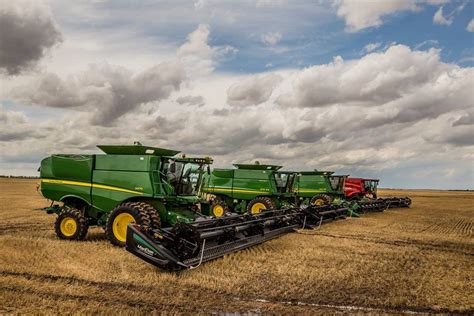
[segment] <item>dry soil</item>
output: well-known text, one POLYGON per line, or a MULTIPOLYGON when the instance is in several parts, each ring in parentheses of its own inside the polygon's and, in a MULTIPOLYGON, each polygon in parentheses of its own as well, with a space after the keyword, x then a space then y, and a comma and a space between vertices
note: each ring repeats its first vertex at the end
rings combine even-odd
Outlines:
POLYGON ((0 179, 0 313, 96 313, 111 314, 119 311, 123 313, 165 313, 169 314, 194 313, 249 313, 322 314, 340 312, 379 314, 384 313, 474 313, 474 247, 473 234, 474 212, 474 192, 387 190, 380 192, 386 196, 409 196, 414 200, 411 208, 368 214, 361 218, 351 218, 323 225, 319 230, 293 233, 241 252, 231 254, 202 266, 198 269, 179 273, 169 273, 161 271, 108 242, 101 228, 90 229, 86 242, 70 242, 56 239, 53 227, 55 217, 33 209, 47 206, 48 202, 37 193, 35 180, 0 179))

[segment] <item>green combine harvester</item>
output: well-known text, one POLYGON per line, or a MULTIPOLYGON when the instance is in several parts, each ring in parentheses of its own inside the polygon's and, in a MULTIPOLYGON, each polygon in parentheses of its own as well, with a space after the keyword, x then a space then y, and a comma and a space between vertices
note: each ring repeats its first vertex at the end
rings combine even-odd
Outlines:
POLYGON ((293 186, 293 190, 301 202, 307 205, 309 204, 318 205, 330 205, 343 199, 344 199, 344 185, 347 175, 334 175, 334 172, 330 171, 321 171, 316 170, 312 171, 306 171, 298 172, 293 186))
POLYGON ((262 165, 258 164, 234 164, 235 169, 214 169, 209 175, 204 177, 202 188, 202 192, 211 195, 212 199, 212 203, 210 209, 210 216, 221 217, 228 213, 241 213, 257 214, 264 210, 276 209, 278 208, 296 206, 297 202, 293 193, 293 182, 295 177, 295 173, 285 173, 277 172, 282 166, 272 165, 262 165))
MULTIPOLYGON (((209 184, 211 157, 195 158, 177 157, 178 151, 154 147, 143 146, 139 143, 131 146, 99 145, 104 154, 79 155, 63 154, 53 155, 42 160, 40 168, 41 182, 40 190, 44 197, 53 201, 49 207, 44 208, 45 212, 57 214, 55 230, 59 239, 78 240, 84 239, 90 226, 102 227, 111 243, 118 246, 125 246, 129 252, 165 270, 177 270, 196 267, 202 263, 302 228, 316 227, 324 222, 341 218, 348 212, 346 208, 331 206, 306 206, 298 207, 291 205, 291 195, 273 179, 277 167, 266 167, 240 168, 246 179, 263 180, 266 184, 258 187, 259 192, 252 205, 259 203, 265 205, 265 199, 271 199, 274 204, 252 211, 252 207, 240 205, 240 209, 251 210, 242 214, 230 214, 216 218, 204 215, 211 212, 209 203, 201 198, 204 181, 209 184), (256 172, 267 176, 257 177, 256 172)), ((242 184, 235 182, 231 190, 238 189, 242 184)), ((215 182, 213 188, 219 187, 215 182)))
POLYGON ((62 202, 63 205, 53 204, 44 210, 58 215, 55 225, 56 235, 62 239, 80 240, 85 237, 90 226, 99 226, 105 229, 107 238, 115 245, 125 246, 127 225, 135 223, 151 228, 173 225, 179 221, 190 222, 199 216, 206 204, 201 204, 196 190, 199 190, 203 174, 207 172, 209 166, 212 162, 212 158, 191 158, 175 157, 180 151, 138 145, 126 146, 118 146, 98 145, 105 154, 89 155, 71 155, 63 154, 53 155, 42 160, 40 169, 41 183, 41 191, 44 197, 53 201, 62 202), (190 176, 199 175, 194 184, 190 176))

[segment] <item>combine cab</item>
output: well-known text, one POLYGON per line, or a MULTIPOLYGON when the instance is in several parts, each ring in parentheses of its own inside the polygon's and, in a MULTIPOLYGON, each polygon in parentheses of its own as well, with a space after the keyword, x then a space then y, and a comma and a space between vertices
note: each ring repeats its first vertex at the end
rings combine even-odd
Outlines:
POLYGON ((151 229, 174 225, 178 222, 190 222, 200 215, 201 207, 198 194, 204 173, 208 172, 208 165, 213 161, 209 158, 187 158, 175 157, 180 152, 167 149, 139 145, 125 146, 114 146, 102 145, 98 147, 106 154, 90 155, 71 155, 63 154, 53 155, 42 160, 40 169, 41 181, 41 191, 44 197, 53 201, 52 205, 44 210, 58 215, 55 225, 57 237, 64 239, 79 240, 85 237, 90 226, 99 226, 104 228, 108 239, 115 245, 125 246, 127 226, 131 223, 136 223, 151 229), (197 175, 193 182, 191 174, 197 175))

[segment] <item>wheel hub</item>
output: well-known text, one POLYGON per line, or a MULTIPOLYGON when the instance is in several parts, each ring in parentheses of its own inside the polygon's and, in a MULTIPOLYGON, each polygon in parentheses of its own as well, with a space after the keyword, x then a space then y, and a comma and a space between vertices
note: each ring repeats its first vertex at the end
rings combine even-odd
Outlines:
POLYGON ((220 217, 224 215, 224 210, 223 206, 219 205, 215 205, 213 209, 213 213, 215 217, 220 217))
POLYGON ((75 220, 71 217, 67 217, 63 219, 60 224, 60 229, 62 234, 67 237, 71 237, 72 236, 76 233, 77 229, 77 224, 75 220))
POLYGON ((262 203, 258 202, 258 203, 253 204, 251 208, 251 213, 253 214, 257 214, 261 212, 261 211, 266 209, 266 206, 262 203))
POLYGON ((126 240, 126 236, 128 224, 132 223, 136 223, 134 218, 131 214, 127 213, 121 213, 114 219, 113 224, 113 233, 115 237, 118 241, 125 242, 126 240))

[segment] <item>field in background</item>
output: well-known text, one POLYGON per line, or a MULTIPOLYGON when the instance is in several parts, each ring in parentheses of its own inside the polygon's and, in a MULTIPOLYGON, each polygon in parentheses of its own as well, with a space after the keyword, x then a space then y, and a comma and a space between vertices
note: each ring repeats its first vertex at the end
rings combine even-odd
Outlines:
POLYGON ((55 216, 32 210, 49 204, 36 191, 36 180, 0 179, 0 314, 15 312, 23 313, 92 312, 111 313, 115 311, 142 313, 166 311, 170 313, 268 312, 281 313, 324 313, 342 311, 378 313, 423 312, 457 312, 474 313, 474 192, 424 191, 381 191, 382 195, 409 195, 414 201, 411 209, 397 209, 326 224, 318 230, 292 234, 205 264, 198 269, 177 274, 162 272, 121 249, 109 245, 101 228, 90 229, 86 242, 63 242, 55 237, 53 226, 55 216))

